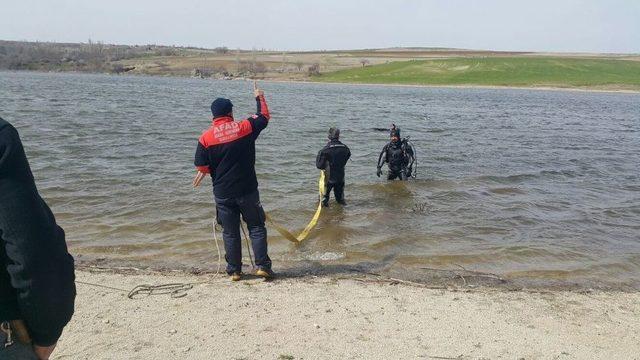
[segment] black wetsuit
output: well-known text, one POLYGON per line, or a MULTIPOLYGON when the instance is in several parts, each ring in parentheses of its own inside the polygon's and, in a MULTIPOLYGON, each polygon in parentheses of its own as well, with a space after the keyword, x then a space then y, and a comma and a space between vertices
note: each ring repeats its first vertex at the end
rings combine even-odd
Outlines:
POLYGON ((397 179, 406 180, 411 176, 413 165, 415 161, 414 150, 405 138, 401 141, 393 141, 384 146, 379 156, 378 163, 378 170, 385 164, 383 163, 388 163, 388 168, 389 170, 387 180, 393 180, 397 179))
POLYGON ((328 204, 330 192, 333 188, 335 197, 337 202, 343 204, 344 202, 344 190, 345 166, 351 155, 349 148, 338 140, 334 139, 326 143, 328 144, 319 151, 316 160, 316 165, 318 169, 326 169, 326 180, 325 195, 323 201, 325 206, 328 204))

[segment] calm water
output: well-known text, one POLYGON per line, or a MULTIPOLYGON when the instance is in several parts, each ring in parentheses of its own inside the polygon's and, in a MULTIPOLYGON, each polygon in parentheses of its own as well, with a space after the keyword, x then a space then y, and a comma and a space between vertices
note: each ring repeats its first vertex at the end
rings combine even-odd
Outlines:
MULTIPOLYGON (((328 127, 338 125, 354 156, 347 168, 347 208, 332 207, 325 212, 308 241, 297 247, 269 229, 270 248, 276 267, 310 259, 327 265, 372 262, 419 271, 420 267, 455 268, 455 263, 470 269, 499 273, 509 277, 618 284, 638 286, 640 275, 640 95, 549 91, 426 88, 309 84, 262 83, 274 118, 257 143, 257 169, 264 209, 292 230, 301 231, 317 206, 315 154, 324 143, 328 127), (419 161, 417 181, 389 183, 375 176, 375 162, 388 134, 372 130, 394 122, 414 141, 419 161)), ((102 258, 118 262, 211 268, 215 266, 215 248, 211 239, 212 197, 209 183, 194 191, 191 186, 196 138, 210 123, 208 106, 214 97, 227 96, 234 100, 236 117, 255 111, 250 82, 165 78, 0 72, 0 115, 19 129, 40 189, 66 230, 71 251, 82 259, 102 258)))

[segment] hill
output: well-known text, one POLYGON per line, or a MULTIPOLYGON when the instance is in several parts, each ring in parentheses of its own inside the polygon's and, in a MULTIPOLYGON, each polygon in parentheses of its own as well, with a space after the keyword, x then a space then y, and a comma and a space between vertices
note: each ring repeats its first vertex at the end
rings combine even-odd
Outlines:
POLYGON ((615 88, 619 89, 640 90, 640 61, 609 58, 543 57, 535 56, 495 57, 473 57, 430 60, 397 61, 384 64, 341 70, 312 77, 315 81, 357 83, 386 84, 439 85, 465 85, 531 87, 569 87, 599 89, 615 88))

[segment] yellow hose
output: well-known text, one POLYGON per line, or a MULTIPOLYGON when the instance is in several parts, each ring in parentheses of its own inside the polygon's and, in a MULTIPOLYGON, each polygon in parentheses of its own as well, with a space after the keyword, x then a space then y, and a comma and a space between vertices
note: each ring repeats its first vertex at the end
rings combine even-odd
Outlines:
POLYGON ((321 169, 320 174, 318 181, 319 197, 319 201, 317 209, 313 217, 304 229, 298 236, 294 236, 290 231, 276 223, 268 214, 266 218, 273 227, 283 236, 290 241, 295 243, 299 243, 306 239, 311 231, 316 225, 322 210, 322 199, 324 195, 325 189, 325 171, 321 169))

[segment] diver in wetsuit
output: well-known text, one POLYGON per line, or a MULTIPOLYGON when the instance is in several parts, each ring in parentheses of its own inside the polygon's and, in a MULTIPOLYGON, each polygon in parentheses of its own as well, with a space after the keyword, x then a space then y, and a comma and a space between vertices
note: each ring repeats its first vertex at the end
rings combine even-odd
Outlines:
POLYGON ((379 156, 376 174, 379 178, 382 173, 382 166, 387 162, 389 170, 387 180, 393 180, 397 179, 406 180, 412 175, 413 166, 415 162, 415 154, 413 148, 409 143, 407 139, 401 139, 400 134, 400 129, 393 125, 390 132, 390 142, 384 146, 379 156))
POLYGON ((349 148, 339 140, 340 134, 340 129, 332 127, 329 130, 328 138, 329 142, 319 151, 316 160, 316 165, 318 169, 324 169, 326 173, 325 193, 322 204, 326 208, 329 204, 329 198, 331 190, 333 189, 336 200, 340 205, 347 205, 344 199, 345 171, 345 166, 351 155, 349 148))

